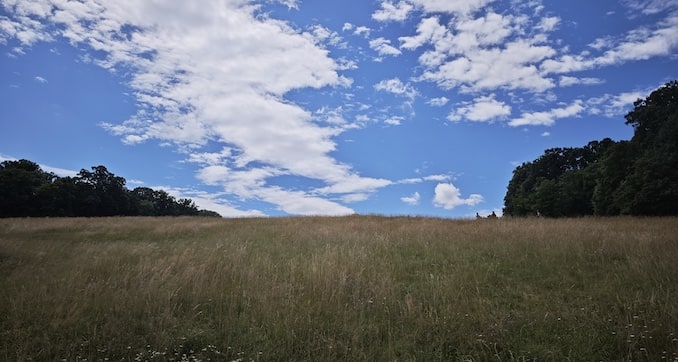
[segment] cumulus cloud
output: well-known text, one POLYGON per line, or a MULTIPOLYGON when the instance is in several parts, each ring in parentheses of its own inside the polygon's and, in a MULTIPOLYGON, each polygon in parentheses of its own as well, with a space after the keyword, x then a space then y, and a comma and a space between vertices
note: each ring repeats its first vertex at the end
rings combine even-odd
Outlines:
POLYGON ((379 55, 384 56, 396 56, 401 54, 400 50, 392 46, 390 40, 380 37, 369 41, 369 45, 373 50, 377 51, 379 55))
POLYGON ((385 124, 393 126, 397 126, 401 125, 401 124, 404 119, 403 117, 395 116, 385 119, 384 122, 385 124))
POLYGON ((475 122, 486 122, 507 117, 511 114, 511 107, 503 102, 496 100, 494 94, 487 96, 482 96, 477 98, 470 104, 466 103, 459 107, 449 114, 448 119, 452 121, 456 121, 467 120, 475 122))
POLYGON ((433 16, 422 19, 417 28, 417 34, 400 38, 401 48, 411 50, 424 46, 428 47, 419 58, 419 62, 425 69, 420 79, 434 82, 445 89, 459 88, 463 91, 481 91, 490 89, 520 89, 535 92, 544 91, 555 86, 554 82, 539 71, 538 65, 556 54, 556 50, 546 43, 547 32, 553 29, 542 24, 541 33, 528 37, 522 35, 529 32, 525 17, 498 14, 490 11, 482 16, 458 19, 445 25, 441 24, 439 17, 433 16))
POLYGON ((435 188, 435 195, 432 203, 437 207, 441 207, 447 210, 450 210, 456 207, 464 205, 471 206, 477 205, 483 201, 483 197, 478 194, 472 194, 467 198, 462 198, 460 190, 454 185, 450 183, 439 183, 435 188))
POLYGON ((394 78, 392 79, 382 80, 373 87, 379 91, 383 91, 406 97, 412 99, 414 99, 418 93, 409 83, 403 83, 399 78, 394 78))
POLYGON ((390 1, 383 1, 381 4, 381 8, 373 13, 372 16, 373 19, 379 21, 402 21, 406 19, 409 13, 413 10, 414 6, 410 3, 406 1, 401 1, 396 4, 390 1))
POLYGON ((409 205, 415 206, 419 204, 420 198, 420 194, 417 192, 410 196, 401 197, 401 201, 409 205))
MULTIPOLYGON (((333 138, 343 131, 339 128, 319 126, 310 111, 284 98, 289 91, 306 88, 342 87, 351 82, 338 73, 341 67, 318 42, 337 42, 338 35, 322 27, 311 27, 305 34, 283 22, 257 13, 258 7, 245 0, 168 3, 124 0, 102 4, 96 1, 36 3, 28 0, 17 0, 10 6, 15 18, 1 18, 2 38, 16 38, 25 46, 60 36, 79 46, 87 47, 101 56, 92 60, 105 69, 123 70, 130 75, 129 85, 137 98, 140 110, 124 122, 105 122, 101 125, 130 145, 153 140, 173 144, 190 159, 202 159, 197 177, 207 183, 218 185, 238 198, 253 198, 272 203, 286 212, 309 214, 334 213, 345 214, 353 211, 324 196, 320 197, 311 190, 288 190, 267 185, 267 178, 282 175, 318 180, 334 191, 347 179, 363 181, 370 185, 388 183, 377 179, 363 178, 346 165, 329 156, 337 148, 333 138), (233 151, 212 159, 201 152, 212 141, 229 148, 233 151)), ((282 0, 282 4, 295 8, 298 1, 282 0)), ((366 193, 356 189, 350 193, 366 193)))
MULTIPOLYGON (((588 77, 579 77, 572 73, 674 54, 678 46, 678 14, 676 1, 624 1, 627 8, 645 14, 665 14, 655 25, 638 27, 618 36, 605 36, 593 40, 585 51, 573 53, 557 39, 551 39, 553 33, 565 24, 559 17, 546 15, 539 1, 526 3, 514 7, 511 13, 497 13, 489 5, 491 1, 421 1, 408 1, 421 16, 415 32, 399 38, 401 51, 419 51, 419 63, 422 70, 417 80, 429 81, 438 85, 441 89, 479 95, 491 92, 514 97, 516 92, 542 93, 557 87, 568 87, 576 85, 594 85, 603 83, 603 79, 588 77), (451 19, 446 18, 442 13, 455 14, 451 19)), ((548 123, 555 118, 544 112, 533 112, 530 122, 521 118, 513 123, 548 123)), ((472 110, 471 105, 462 104, 462 108, 450 113, 450 120, 459 120, 472 110)), ((475 119, 482 120, 484 116, 480 115, 475 119)))
POLYGON ((568 106, 559 108, 555 108, 547 111, 537 112, 524 112, 519 118, 513 119, 508 124, 513 127, 526 126, 550 126, 554 125, 557 119, 575 117, 585 110, 584 104, 581 100, 577 100, 568 106))
POLYGON ((449 99, 448 98, 443 96, 444 97, 433 98, 428 100, 427 103, 432 106, 441 107, 445 105, 449 102, 449 99))

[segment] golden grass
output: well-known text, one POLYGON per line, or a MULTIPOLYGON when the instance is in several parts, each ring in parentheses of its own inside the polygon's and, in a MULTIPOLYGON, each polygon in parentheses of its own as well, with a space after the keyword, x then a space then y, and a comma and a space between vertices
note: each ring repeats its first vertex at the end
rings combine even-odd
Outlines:
POLYGON ((678 218, 617 218, 454 220, 403 217, 351 216, 334 218, 260 218, 231 220, 200 218, 3 219, 0 226, 0 360, 239 360, 243 361, 336 360, 430 361, 440 360, 678 360, 678 218))

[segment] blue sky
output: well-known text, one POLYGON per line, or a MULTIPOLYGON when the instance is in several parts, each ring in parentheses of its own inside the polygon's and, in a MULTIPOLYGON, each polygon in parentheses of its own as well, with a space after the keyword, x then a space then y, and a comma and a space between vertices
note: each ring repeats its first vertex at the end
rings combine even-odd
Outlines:
POLYGON ((501 212, 506 187, 517 164, 535 159, 551 147, 579 147, 601 138, 629 139, 634 131, 623 122, 634 101, 678 76, 678 0, 565 1, 421 0, 280 0, 148 1, 126 0, 0 0, 0 159, 29 159, 63 176, 100 164, 126 179, 128 189, 140 186, 164 189, 174 196, 192 198, 199 206, 229 216, 332 215, 354 214, 419 215, 460 218, 501 212))

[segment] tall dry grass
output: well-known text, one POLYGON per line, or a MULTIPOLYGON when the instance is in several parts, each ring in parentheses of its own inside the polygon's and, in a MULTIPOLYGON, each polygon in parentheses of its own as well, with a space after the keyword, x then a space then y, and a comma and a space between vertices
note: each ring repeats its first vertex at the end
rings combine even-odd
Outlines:
POLYGON ((0 360, 225 360, 229 361, 358 360, 678 360, 678 218, 620 218, 457 220, 402 217, 354 216, 334 218, 213 219, 197 218, 10 219, 0 221, 0 360))

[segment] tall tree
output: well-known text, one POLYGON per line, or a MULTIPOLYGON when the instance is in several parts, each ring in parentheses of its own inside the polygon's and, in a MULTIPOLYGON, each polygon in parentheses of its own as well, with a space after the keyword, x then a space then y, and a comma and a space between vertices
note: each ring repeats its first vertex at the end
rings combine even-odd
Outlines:
POLYGON ((644 215, 666 215, 678 213, 678 81, 672 81, 651 93, 645 100, 639 100, 634 103, 634 110, 626 115, 626 123, 634 127, 634 135, 631 142, 639 152, 636 157, 629 175, 619 190, 620 193, 627 196, 623 210, 631 214, 644 215))
POLYGON ((17 216, 35 216, 39 215, 40 211, 44 206, 40 196, 39 190, 42 186, 50 184, 56 177, 54 174, 45 172, 36 163, 24 159, 16 161, 3 161, 0 165, 0 206, 0 217, 17 216))
POLYGON ((91 172, 83 169, 79 172, 77 180, 83 187, 87 207, 90 208, 91 216, 102 216, 125 215, 129 213, 130 204, 127 191, 125 187, 125 179, 115 175, 108 171, 106 167, 101 165, 93 167, 91 172))
POLYGON ((609 139, 593 141, 583 148, 555 148, 547 150, 536 160, 517 167, 507 189, 504 212, 509 215, 527 215, 538 210, 547 216, 604 215, 630 214, 635 215, 678 215, 678 81, 672 81, 653 92, 645 99, 636 101, 633 110, 626 115, 626 123, 634 128, 634 135, 630 141, 615 142, 609 139))

